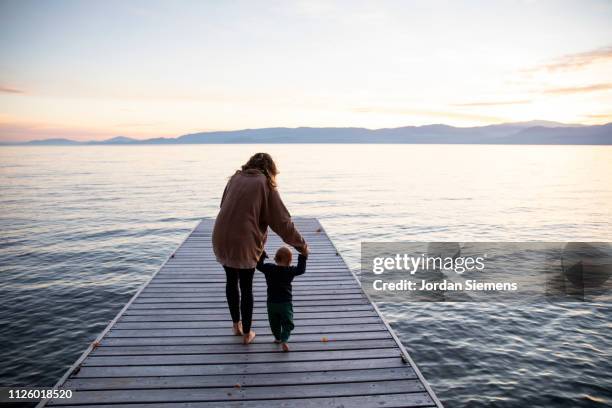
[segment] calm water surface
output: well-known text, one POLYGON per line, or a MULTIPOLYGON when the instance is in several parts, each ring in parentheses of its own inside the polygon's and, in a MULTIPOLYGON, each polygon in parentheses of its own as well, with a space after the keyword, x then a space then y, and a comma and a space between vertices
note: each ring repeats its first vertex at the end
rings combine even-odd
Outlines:
MULTIPOLYGON (((269 151, 275 158, 281 170, 279 181, 281 193, 292 215, 319 217, 352 269, 358 268, 361 240, 471 241, 612 241, 612 147, 373 145, 197 145, 191 146, 0 147, 0 276, 0 352, 0 385, 52 385, 155 270, 201 217, 214 217, 227 177, 255 151, 269 151)), ((553 305, 421 304, 384 304, 381 308, 446 406, 565 407, 610 406, 612 402, 612 306, 594 303, 553 305)))

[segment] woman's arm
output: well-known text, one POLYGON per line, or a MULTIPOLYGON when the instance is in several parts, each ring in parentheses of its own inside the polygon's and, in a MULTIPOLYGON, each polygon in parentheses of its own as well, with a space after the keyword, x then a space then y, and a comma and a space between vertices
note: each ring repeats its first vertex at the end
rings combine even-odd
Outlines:
POLYGON ((226 196, 229 186, 231 182, 231 178, 230 178, 227 183, 223 192, 220 204, 220 208, 222 206, 226 196))
POLYGON ((291 217, 280 196, 279 192, 275 189, 271 189, 268 196, 267 215, 266 219, 271 229, 282 238, 284 242, 302 252, 306 250, 307 246, 305 241, 292 222, 291 217))

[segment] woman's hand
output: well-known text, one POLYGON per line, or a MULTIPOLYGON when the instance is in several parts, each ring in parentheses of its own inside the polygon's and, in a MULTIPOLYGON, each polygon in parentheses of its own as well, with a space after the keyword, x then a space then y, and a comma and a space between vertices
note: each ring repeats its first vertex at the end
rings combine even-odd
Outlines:
POLYGON ((296 248, 300 254, 305 255, 303 256, 308 256, 309 254, 309 248, 307 244, 306 243, 300 248, 296 248))

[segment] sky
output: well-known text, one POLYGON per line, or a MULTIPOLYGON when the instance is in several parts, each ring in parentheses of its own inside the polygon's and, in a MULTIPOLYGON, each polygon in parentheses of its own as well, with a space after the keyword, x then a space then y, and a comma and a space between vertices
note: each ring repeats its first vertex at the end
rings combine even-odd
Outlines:
POLYGON ((0 0, 0 142, 64 137, 79 140, 104 139, 120 135, 137 138, 170 137, 202 131, 271 127, 325 126, 378 128, 441 123, 457 126, 472 126, 537 119, 598 125, 612 121, 612 0, 580 0, 356 1, 59 1, 0 0))

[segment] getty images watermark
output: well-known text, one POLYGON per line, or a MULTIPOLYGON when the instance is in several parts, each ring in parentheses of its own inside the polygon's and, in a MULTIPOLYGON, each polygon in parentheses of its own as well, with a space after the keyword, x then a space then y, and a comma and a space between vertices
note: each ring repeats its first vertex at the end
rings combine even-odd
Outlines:
POLYGON ((608 243, 585 243, 483 242, 469 242, 463 243, 449 242, 427 243, 405 242, 362 242, 361 278, 362 286, 375 301, 399 302, 410 301, 430 302, 449 301, 477 302, 554 301, 587 301, 606 302, 612 299, 612 245, 608 243))

